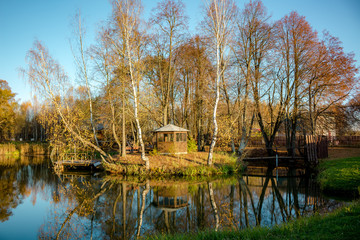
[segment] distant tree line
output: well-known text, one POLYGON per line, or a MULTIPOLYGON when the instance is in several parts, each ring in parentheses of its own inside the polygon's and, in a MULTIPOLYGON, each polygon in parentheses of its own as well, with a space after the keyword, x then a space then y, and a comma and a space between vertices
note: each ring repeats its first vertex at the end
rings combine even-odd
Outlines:
POLYGON ((12 92, 6 80, 0 80, 0 142, 13 141, 46 141, 45 131, 46 132, 44 128, 39 121, 40 105, 36 100, 36 97, 31 103, 30 101, 19 104, 15 99, 16 94, 12 92))
POLYGON ((272 22, 262 1, 251 1, 240 8, 231 0, 209 0, 204 2, 203 19, 196 33, 189 33, 185 6, 181 0, 161 0, 153 10, 150 19, 143 19, 141 0, 114 0, 112 14, 104 25, 99 29, 96 45, 86 46, 86 33, 83 19, 79 13, 75 16, 73 37, 71 46, 78 72, 76 81, 71 81, 62 67, 51 55, 43 43, 37 40, 26 56, 27 66, 21 71, 37 92, 39 103, 34 119, 39 123, 36 138, 44 136, 53 144, 65 149, 74 146, 84 149, 92 149, 101 153, 105 161, 111 161, 112 157, 106 152, 104 146, 113 148, 124 156, 126 144, 135 144, 140 146, 144 163, 149 164, 145 154, 145 145, 150 142, 155 128, 171 123, 189 129, 191 138, 197 139, 198 150, 203 150, 206 144, 210 145, 208 164, 212 164, 212 152, 215 146, 230 145, 233 151, 242 154, 254 129, 259 128, 269 154, 274 154, 274 137, 281 132, 286 136, 288 153, 294 155, 296 136, 299 131, 317 135, 321 127, 319 123, 331 113, 331 119, 338 119, 341 114, 346 117, 345 111, 352 111, 357 116, 356 94, 357 72, 353 53, 345 53, 340 40, 326 32, 318 34, 305 19, 296 12, 292 12, 277 21, 272 22), (42 136, 41 129, 47 131, 42 136))

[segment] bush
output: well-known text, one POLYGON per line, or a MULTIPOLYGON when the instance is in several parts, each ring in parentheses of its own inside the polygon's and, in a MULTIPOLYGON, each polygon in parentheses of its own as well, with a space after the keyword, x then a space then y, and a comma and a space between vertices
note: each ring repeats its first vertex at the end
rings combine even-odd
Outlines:
POLYGON ((189 153, 194 152, 198 151, 197 150, 197 145, 195 140, 191 137, 187 140, 187 149, 189 153))
POLYGON ((159 155, 158 151, 156 147, 154 147, 153 150, 152 149, 149 153, 150 156, 158 156, 159 155))

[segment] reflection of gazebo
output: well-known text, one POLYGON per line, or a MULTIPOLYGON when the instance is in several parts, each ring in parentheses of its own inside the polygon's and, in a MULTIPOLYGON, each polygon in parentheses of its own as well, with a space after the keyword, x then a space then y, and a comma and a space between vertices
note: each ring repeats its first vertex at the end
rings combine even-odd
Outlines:
POLYGON ((166 228, 168 232, 175 228, 175 221, 169 221, 171 217, 175 217, 177 210, 182 209, 188 206, 188 188, 187 184, 175 184, 171 186, 160 186, 154 189, 154 199, 153 205, 157 208, 163 211, 164 217, 164 221, 166 228))
POLYGON ((179 127, 172 124, 168 124, 168 125, 162 127, 155 130, 154 131, 156 139, 156 147, 158 152, 162 154, 186 154, 187 152, 187 133, 189 130, 182 128, 179 127))
POLYGON ((167 186, 157 187, 154 192, 154 200, 153 204, 158 208, 165 211, 166 212, 172 212, 185 207, 188 206, 188 189, 187 185, 175 185, 171 186, 167 186))

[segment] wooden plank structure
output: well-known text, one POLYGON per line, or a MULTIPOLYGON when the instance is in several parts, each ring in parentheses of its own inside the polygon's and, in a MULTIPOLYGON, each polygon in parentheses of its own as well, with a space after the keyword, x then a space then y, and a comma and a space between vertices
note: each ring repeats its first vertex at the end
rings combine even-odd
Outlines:
POLYGON ((251 165, 265 165, 278 167, 279 166, 288 166, 288 165, 300 167, 311 166, 316 166, 319 162, 318 158, 324 158, 328 157, 328 142, 326 137, 322 136, 304 135, 306 136, 298 136, 298 148, 301 156, 292 157, 286 156, 257 157, 253 158, 247 158, 243 159, 251 165))
POLYGON ((304 146, 305 154, 305 159, 307 162, 308 163, 312 165, 316 165, 318 164, 317 147, 317 139, 312 135, 306 135, 305 138, 305 148, 304 146))
POLYGON ((62 172, 66 169, 75 169, 80 168, 90 170, 98 169, 101 165, 101 161, 96 159, 95 158, 92 154, 84 153, 67 153, 62 156, 61 160, 60 160, 53 162, 55 172, 62 172))
POLYGON ((328 148, 329 142, 327 137, 323 136, 318 136, 317 145, 317 157, 320 158, 327 158, 328 156, 328 148))
POLYGON ((319 162, 318 158, 327 158, 328 156, 328 144, 327 137, 323 136, 319 136, 307 135, 303 137, 305 138, 304 148, 305 153, 304 155, 306 160, 308 164, 317 166, 319 162))

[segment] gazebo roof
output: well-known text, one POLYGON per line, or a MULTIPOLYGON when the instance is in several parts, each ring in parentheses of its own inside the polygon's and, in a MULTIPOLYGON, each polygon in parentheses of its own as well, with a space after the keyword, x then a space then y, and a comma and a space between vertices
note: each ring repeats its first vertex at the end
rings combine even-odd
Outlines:
POLYGON ((172 124, 168 124, 168 125, 161 127, 153 131, 156 132, 185 132, 189 131, 189 130, 176 126, 172 124))

